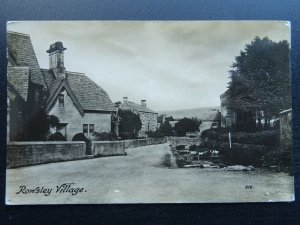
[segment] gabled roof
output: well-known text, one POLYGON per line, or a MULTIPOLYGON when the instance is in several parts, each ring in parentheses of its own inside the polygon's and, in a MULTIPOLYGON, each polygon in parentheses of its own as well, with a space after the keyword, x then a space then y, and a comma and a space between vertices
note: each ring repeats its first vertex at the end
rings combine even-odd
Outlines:
POLYGON ((24 67, 28 67, 30 71, 30 78, 31 82, 40 85, 44 85, 45 83, 41 73, 37 59, 30 39, 29 35, 14 32, 8 31, 7 35, 8 55, 8 59, 11 65, 15 66, 24 67))
POLYGON ((126 102, 120 105, 120 108, 125 109, 129 109, 140 112, 144 112, 157 113, 147 107, 140 104, 139 104, 129 101, 126 102))
POLYGON ((59 92, 62 88, 66 88, 67 91, 72 98, 73 95, 73 101, 79 110, 80 112, 80 107, 84 111, 117 111, 114 105, 105 91, 94 82, 88 78, 85 74, 81 73, 77 73, 66 71, 66 77, 63 81, 56 79, 52 71, 53 70, 49 70, 41 69, 42 73, 45 80, 49 95, 47 99, 47 105, 52 104, 54 99, 56 99, 59 92))
POLYGON ((29 67, 16 67, 8 66, 7 69, 7 78, 8 84, 10 84, 13 88, 21 97, 24 101, 27 101, 28 92, 29 76, 29 67))

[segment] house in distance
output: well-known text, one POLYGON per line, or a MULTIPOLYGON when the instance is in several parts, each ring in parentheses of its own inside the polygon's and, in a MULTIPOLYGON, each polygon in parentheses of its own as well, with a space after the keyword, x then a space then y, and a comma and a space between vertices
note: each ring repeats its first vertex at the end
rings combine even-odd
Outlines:
POLYGON ((119 105, 119 108, 125 110, 130 110, 139 115, 142 125, 141 129, 139 132, 139 136, 141 137, 146 136, 147 132, 155 132, 158 128, 158 123, 157 121, 158 113, 154 111, 147 107, 146 102, 146 100, 141 100, 141 104, 138 104, 134 102, 128 101, 128 97, 123 97, 123 103, 119 105))

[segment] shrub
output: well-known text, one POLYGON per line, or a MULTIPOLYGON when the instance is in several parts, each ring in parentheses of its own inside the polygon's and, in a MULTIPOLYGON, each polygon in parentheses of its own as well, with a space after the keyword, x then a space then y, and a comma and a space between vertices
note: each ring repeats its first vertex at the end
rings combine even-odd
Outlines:
POLYGON ((177 147, 176 145, 176 150, 185 150, 185 145, 178 145, 177 147))
POLYGON ((157 132, 150 131, 145 134, 147 134, 149 138, 161 138, 165 136, 162 132, 161 134, 158 130, 157 132))
POLYGON ((175 161, 177 166, 180 168, 184 167, 184 166, 192 163, 192 158, 190 154, 178 154, 176 155, 176 159, 175 161))
POLYGON ((85 141, 86 142, 91 140, 89 139, 82 133, 78 133, 73 136, 72 141, 85 141))
POLYGON ((200 146, 192 145, 189 147, 190 152, 191 151, 196 151, 199 147, 200 146))
MULTIPOLYGON (((246 132, 231 132, 231 139, 232 143, 252 144, 263 145, 274 146, 278 146, 279 144, 279 131, 277 130, 272 130, 268 131, 246 132)), ((219 128, 215 129, 209 129, 202 132, 201 137, 204 139, 212 140, 216 141, 229 142, 228 131, 225 130, 227 129, 222 128, 219 128)))
POLYGON ((223 134, 228 134, 227 129, 223 128, 212 128, 210 129, 204 130, 201 134, 201 138, 217 139, 223 134))
POLYGON ((94 140, 97 141, 112 141, 117 140, 117 139, 116 135, 112 133, 102 132, 94 132, 93 135, 94 140))
POLYGON ((171 167, 171 154, 169 153, 165 153, 162 159, 162 165, 166 167, 171 167))
POLYGON ((263 164, 263 158, 266 154, 270 152, 270 150, 268 147, 261 145, 238 144, 232 144, 232 148, 230 149, 229 150, 229 146, 226 142, 226 144, 222 143, 220 146, 220 154, 225 164, 234 165, 238 164, 241 165, 245 165, 262 166, 263 164))
POLYGON ((48 139, 50 141, 66 141, 66 139, 60 132, 56 132, 56 133, 50 135, 48 139))

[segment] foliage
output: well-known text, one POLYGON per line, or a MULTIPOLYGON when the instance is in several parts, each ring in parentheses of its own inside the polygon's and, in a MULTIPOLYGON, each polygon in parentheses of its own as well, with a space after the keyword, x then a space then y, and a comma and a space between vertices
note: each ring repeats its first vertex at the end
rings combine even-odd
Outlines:
POLYGON ((161 124, 161 126, 159 128, 159 132, 163 134, 165 136, 172 136, 172 128, 168 120, 165 120, 163 124, 161 124))
POLYGON ((28 121, 26 131, 25 135, 24 133, 25 140, 30 141, 45 141, 50 131, 50 127, 57 127, 59 123, 59 118, 54 115, 48 115, 44 109, 39 109, 39 110, 31 114, 28 121))
POLYGON ((50 115, 49 118, 50 127, 53 127, 51 128, 56 127, 58 126, 60 121, 58 117, 54 115, 50 115))
POLYGON ((177 145, 176 148, 176 150, 185 150, 185 145, 177 145))
POLYGON ((135 138, 137 137, 142 125, 139 115, 135 113, 130 110, 127 110, 119 109, 118 113, 119 113, 120 120, 119 127, 119 135, 124 139, 128 139, 135 138))
POLYGON ((162 159, 162 165, 165 167, 171 167, 172 163, 171 165, 171 154, 169 153, 165 153, 162 159))
POLYGON ((72 139, 72 141, 83 141, 88 142, 91 140, 87 138, 84 134, 85 133, 78 133, 74 135, 72 139))
POLYGON ((201 121, 194 118, 190 119, 191 118, 184 118, 179 120, 175 125, 175 129, 177 136, 185 136, 186 132, 192 132, 199 131, 199 126, 201 123, 201 121))
MULTIPOLYGON (((265 118, 267 118, 267 123, 270 117, 281 111, 291 107, 291 88, 290 65, 290 52, 289 43, 286 41, 273 42, 267 37, 262 38, 256 37, 250 44, 246 45, 245 50, 240 52, 240 55, 235 58, 235 61, 232 66, 233 68, 230 72, 229 94, 228 105, 229 109, 239 113, 247 113, 246 118, 253 118, 258 112, 260 117, 262 116, 261 112, 263 112, 265 118)), ((248 122, 253 124, 256 120, 250 119, 248 122)))
POLYGON ((179 168, 183 168, 185 165, 192 164, 192 158, 190 154, 177 154, 176 157, 175 162, 176 164, 179 168))
POLYGON ((150 138, 161 138, 166 136, 158 130, 156 131, 150 131, 146 132, 147 136, 150 138))
POLYGON ((56 132, 56 133, 50 135, 48 139, 50 141, 66 141, 66 139, 60 132, 56 132))
MULTIPOLYGON (((279 144, 279 131, 277 130, 271 130, 267 131, 247 132, 231 132, 231 143, 250 144, 262 145, 271 146, 278 146, 279 144)), ((202 135, 200 136, 204 139, 214 140, 224 142, 229 142, 229 138, 228 133, 225 128, 222 128, 218 129, 210 129, 203 131, 202 135)))
POLYGON ((116 135, 112 133, 102 132, 93 132, 93 139, 96 141, 113 141, 117 140, 117 139, 116 135))

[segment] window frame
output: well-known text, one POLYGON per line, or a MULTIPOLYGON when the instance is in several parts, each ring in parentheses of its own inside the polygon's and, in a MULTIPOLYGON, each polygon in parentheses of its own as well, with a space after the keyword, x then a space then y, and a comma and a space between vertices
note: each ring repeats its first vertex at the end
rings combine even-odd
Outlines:
POLYGON ((59 107, 62 108, 65 106, 65 101, 64 94, 59 94, 58 99, 59 107))

